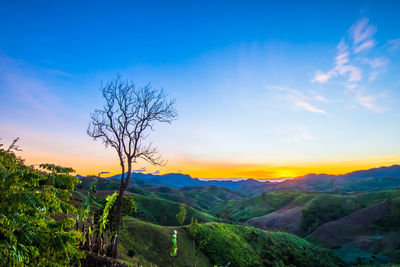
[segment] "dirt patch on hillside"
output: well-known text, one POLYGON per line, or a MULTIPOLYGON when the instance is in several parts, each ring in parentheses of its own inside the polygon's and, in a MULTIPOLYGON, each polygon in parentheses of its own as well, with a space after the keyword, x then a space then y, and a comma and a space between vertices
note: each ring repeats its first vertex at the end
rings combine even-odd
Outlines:
POLYGON ((379 235, 379 231, 369 227, 370 224, 382 218, 390 213, 390 203, 386 201, 379 204, 364 208, 363 208, 335 221, 329 222, 322 225, 310 234, 310 235, 328 246, 341 246, 348 242, 352 242, 357 237, 375 235, 379 235))
POLYGON ((275 211, 259 217, 255 217, 250 219, 246 221, 246 224, 259 228, 266 230, 272 230, 276 231, 277 230, 289 232, 297 235, 301 235, 301 225, 302 209, 303 207, 299 205, 294 205, 292 202, 284 207, 275 211))
MULTIPOLYGON (((385 202, 358 210, 349 215, 334 221, 326 223, 317 228, 310 236, 315 240, 319 241, 321 245, 331 248, 352 248, 357 249, 360 251, 366 251, 370 253, 383 255, 400 260, 400 232, 385 231, 372 227, 373 223, 381 219, 390 214, 392 206, 391 201, 383 201, 385 202)), ((355 256, 361 257, 359 254, 355 256)))

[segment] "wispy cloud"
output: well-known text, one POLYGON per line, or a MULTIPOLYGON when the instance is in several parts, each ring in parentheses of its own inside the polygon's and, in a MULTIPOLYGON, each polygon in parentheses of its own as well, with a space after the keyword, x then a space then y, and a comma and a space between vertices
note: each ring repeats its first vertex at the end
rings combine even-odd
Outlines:
POLYGON ((329 103, 330 101, 328 99, 321 95, 314 95, 313 98, 313 100, 320 102, 329 103))
POLYGON ((375 26, 370 24, 369 23, 369 19, 367 18, 362 18, 353 25, 350 29, 350 34, 353 40, 354 48, 353 46, 354 53, 358 53, 362 51, 367 50, 374 47, 376 45, 376 41, 373 39, 373 35, 375 34, 377 30, 375 26))
POLYGON ((360 68, 352 64, 350 64, 348 47, 345 42, 345 38, 342 38, 337 47, 338 53, 335 59, 335 64, 334 68, 325 73, 320 70, 317 70, 311 82, 317 82, 322 84, 328 82, 332 78, 339 75, 343 76, 347 76, 347 82, 352 83, 360 81, 362 77, 362 72, 360 68))
POLYGON ((326 112, 324 110, 316 108, 316 107, 311 104, 301 100, 295 102, 295 105, 307 111, 317 113, 326 114, 326 112))
POLYGON ((160 170, 155 170, 157 171, 151 173, 149 174, 156 175, 160 175, 161 174, 160 170))
MULTIPOLYGON (((314 76, 311 80, 312 83, 317 82, 322 84, 327 82, 336 76, 341 76, 346 77, 347 81, 345 85, 348 88, 352 89, 357 87, 363 76, 363 72, 362 69, 350 60, 350 54, 349 47, 345 40, 349 38, 353 40, 353 51, 354 55, 361 52, 375 47, 376 43, 372 36, 377 32, 376 26, 369 24, 369 18, 362 18, 350 27, 347 38, 343 36, 337 46, 337 55, 334 60, 334 67, 330 70, 326 72, 319 70, 316 71, 314 76)), ((376 78, 377 74, 375 70, 373 78, 376 78)))
POLYGON ((147 168, 143 167, 139 169, 132 170, 132 172, 137 173, 142 173, 146 171, 146 169, 147 168))
POLYGON ((356 97, 355 99, 357 103, 366 108, 375 112, 383 112, 383 108, 377 105, 376 100, 377 102, 377 96, 375 95, 366 95, 360 92, 357 92, 356 97))
MULTIPOLYGON (((353 94, 353 98, 356 103, 369 110, 380 112, 385 110, 377 104, 377 100, 381 96, 377 94, 365 94, 359 89, 361 84, 366 89, 368 84, 376 80, 379 75, 385 71, 388 64, 390 62, 388 58, 381 56, 370 57, 366 52, 375 47, 377 43, 373 36, 377 31, 377 27, 371 24, 368 18, 362 18, 352 25, 345 36, 343 36, 337 46, 337 54, 334 59, 334 67, 325 72, 317 70, 311 80, 312 83, 317 83, 324 84, 328 82, 343 85, 353 94), (346 79, 344 81, 338 78, 346 79)), ((394 51, 400 48, 400 38, 389 41, 386 45, 390 51, 394 51)))
POLYGON ((319 70, 317 71, 316 72, 314 78, 310 81, 313 82, 324 83, 328 81, 334 74, 335 76, 335 72, 330 71, 330 72, 325 73, 319 70))
POLYGON ((384 57, 379 57, 377 58, 370 58, 372 59, 366 58, 360 59, 361 62, 367 64, 370 68, 370 73, 368 79, 369 82, 371 82, 375 80, 378 76, 378 75, 384 71, 386 67, 390 60, 384 57))
POLYGON ((392 52, 396 52, 400 51, 400 38, 395 38, 397 39, 392 39, 387 42, 388 50, 392 52))
POLYGON ((294 89, 282 87, 283 86, 268 86, 267 89, 274 90, 276 90, 283 93, 284 94, 284 98, 294 107, 302 109, 309 112, 317 113, 322 114, 326 114, 326 111, 316 107, 316 106, 311 103, 309 103, 313 101, 324 102, 326 103, 329 102, 326 98, 320 95, 311 96, 311 97, 305 95, 299 91, 294 89))

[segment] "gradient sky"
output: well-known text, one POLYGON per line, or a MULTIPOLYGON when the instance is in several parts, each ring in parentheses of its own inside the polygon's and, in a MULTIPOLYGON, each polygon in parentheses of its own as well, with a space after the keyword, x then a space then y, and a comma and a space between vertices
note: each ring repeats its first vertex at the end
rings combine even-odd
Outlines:
POLYGON ((169 163, 163 167, 153 167, 140 162, 135 168, 157 173, 180 172, 203 178, 275 178, 301 175, 311 172, 342 173, 358 169, 400 163, 400 1, 115 1, 111 4, 98 1, 0 1, 0 136, 6 145, 15 137, 20 137, 21 155, 30 164, 49 162, 72 167, 80 174, 93 174, 101 171, 118 172, 118 161, 115 152, 92 140, 86 134, 90 112, 102 105, 103 101, 99 90, 100 82, 114 78, 118 73, 142 86, 150 82, 156 88, 164 87, 176 101, 179 119, 170 125, 158 125, 150 138, 169 163))

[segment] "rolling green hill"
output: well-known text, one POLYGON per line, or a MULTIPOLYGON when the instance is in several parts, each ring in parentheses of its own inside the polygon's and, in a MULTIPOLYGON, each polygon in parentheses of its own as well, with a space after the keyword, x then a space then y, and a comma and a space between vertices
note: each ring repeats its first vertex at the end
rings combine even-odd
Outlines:
MULTIPOLYGON (((179 211, 180 203, 167 200, 159 198, 149 197, 134 194, 133 196, 137 209, 137 214, 134 216, 142 220, 160 225, 173 226, 179 225, 177 220, 176 215, 179 211)), ((186 206, 187 211, 187 215, 184 224, 189 224, 192 217, 196 217, 199 222, 207 222, 216 221, 217 219, 213 216, 209 214, 199 211, 188 206, 186 206)))
MULTIPOLYGON (((123 256, 128 261, 132 260, 126 253, 132 245, 140 256, 134 259, 144 263, 151 262, 162 266, 171 263, 167 252, 159 261, 155 254, 164 252, 168 247, 172 230, 176 228, 183 239, 182 249, 187 250, 191 248, 191 239, 181 227, 177 227, 178 223, 176 216, 182 203, 186 203, 187 215, 184 224, 189 224, 191 218, 196 217, 200 223, 200 232, 195 241, 208 240, 203 252, 202 266, 222 265, 231 262, 231 266, 242 266, 246 261, 248 265, 243 266, 276 266, 293 264, 295 266, 324 266, 321 262, 334 262, 335 257, 318 247, 326 247, 349 264, 361 263, 382 263, 399 261, 398 254, 400 246, 396 240, 400 238, 398 222, 400 218, 400 190, 350 193, 287 190, 270 192, 251 197, 247 197, 239 192, 214 186, 173 188, 165 186, 152 186, 147 183, 145 187, 130 186, 128 194, 135 202, 137 213, 127 220, 129 226, 123 231, 127 238, 135 231, 144 232, 156 241, 155 235, 167 240, 158 244, 154 240, 145 245, 145 237, 133 237, 135 244, 130 241, 124 241, 123 256), (358 218, 367 218, 372 220, 367 224, 363 224, 358 218), (248 226, 216 223, 219 220, 248 226), (280 232, 295 233, 298 237, 280 232), (311 244, 299 237, 306 238, 311 244), (137 248, 137 243, 144 248, 137 248)), ((112 193, 119 187, 118 180, 101 180, 98 184, 98 195, 103 197, 112 193)), ((184 266, 190 266, 191 256, 185 252, 180 256, 184 266)), ((89 187, 89 180, 82 183, 81 188, 89 187)))
POLYGON ((239 192, 228 189, 215 186, 204 186, 202 187, 184 187, 177 189, 167 187, 149 188, 148 190, 160 197, 166 199, 178 202, 182 202, 197 209, 204 211, 208 211, 216 205, 224 203, 229 200, 237 200, 246 196, 239 192))
MULTIPOLYGON (((217 223, 211 223, 199 224, 199 232, 195 239, 198 244, 202 239, 207 240, 206 244, 201 250, 197 259, 197 266, 224 266, 230 262, 231 267, 255 266, 343 266, 342 262, 326 250, 320 248, 296 236, 281 232, 269 232, 246 226, 217 223)), ((135 264, 138 260, 141 264, 150 262, 159 266, 170 266, 171 260, 169 253, 171 246, 171 237, 173 230, 178 230, 178 254, 176 261, 176 267, 193 266, 193 244, 191 236, 183 229, 187 227, 171 227, 161 226, 142 221, 128 216, 124 221, 125 226, 121 233, 120 251, 122 259, 135 264), (135 251, 135 258, 128 256, 129 249, 135 251)), ((145 264, 142 266, 151 266, 145 264)))
POLYGON ((309 194, 298 191, 281 191, 279 192, 265 193, 258 196, 237 200, 231 200, 225 203, 215 206, 211 211, 212 214, 220 214, 221 216, 229 218, 231 220, 239 222, 243 222, 251 218, 264 215, 271 212, 283 207, 288 204, 297 198, 299 202, 303 202, 314 197, 314 194, 309 194))
POLYGON ((270 232, 247 226, 218 223, 199 224, 199 231, 196 237, 197 244, 202 240, 208 240, 202 251, 211 259, 211 261, 219 266, 224 266, 229 263, 231 267, 255 266, 343 266, 342 262, 326 250, 321 249, 299 237, 289 234, 281 232, 270 232))
MULTIPOLYGON (((142 266, 151 266, 146 262, 150 262, 160 267, 165 266, 171 266, 171 260, 169 253, 172 245, 171 241, 173 230, 178 230, 178 256, 176 259, 176 267, 181 267, 192 266, 193 260, 193 242, 191 238, 183 228, 179 227, 171 227, 161 226, 142 221, 136 218, 129 217, 124 220, 124 227, 121 232, 120 243, 120 251, 122 258, 133 263, 139 261, 142 266), (133 248, 136 253, 135 260, 131 257, 128 256, 128 251, 133 248)), ((208 258, 204 254, 200 252, 197 261, 199 266, 203 267, 213 266, 208 258)))

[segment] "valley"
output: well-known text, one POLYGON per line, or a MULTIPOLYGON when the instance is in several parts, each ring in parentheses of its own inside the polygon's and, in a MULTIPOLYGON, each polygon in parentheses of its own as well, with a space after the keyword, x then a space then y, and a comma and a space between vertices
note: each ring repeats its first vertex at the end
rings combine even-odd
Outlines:
MULTIPOLYGON (((173 228, 177 230, 182 251, 177 258, 176 266, 188 266, 194 249, 193 241, 197 244, 206 239, 208 244, 201 248, 198 258, 199 266, 226 265, 229 261, 231 266, 244 266, 243 262, 252 263, 245 266, 275 266, 292 264, 303 267, 306 262, 312 266, 326 266, 322 262, 331 262, 333 266, 343 266, 349 264, 383 264, 400 262, 400 189, 400 168, 396 165, 336 176, 326 176, 326 179, 314 179, 314 174, 277 183, 252 181, 202 181, 180 174, 158 175, 135 174, 126 196, 132 199, 136 207, 136 212, 126 214, 121 242, 122 254, 127 261, 141 261, 164 266, 170 260, 166 252, 169 243, 168 236, 173 228), (191 218, 197 218, 199 225, 199 234, 192 238, 187 230, 190 224, 191 218), (176 216, 182 204, 188 212, 181 227, 176 216), (392 181, 391 191, 379 185, 387 179, 392 181), (129 247, 134 247, 137 254, 133 259, 126 254, 129 247), (352 187, 361 185, 359 191, 349 191, 352 187), (326 184, 330 184, 331 190, 327 190, 326 184)), ((97 179, 98 196, 104 197, 113 193, 118 187, 118 177, 97 179)), ((80 177, 82 183, 76 187, 84 194, 95 177, 80 177)))

